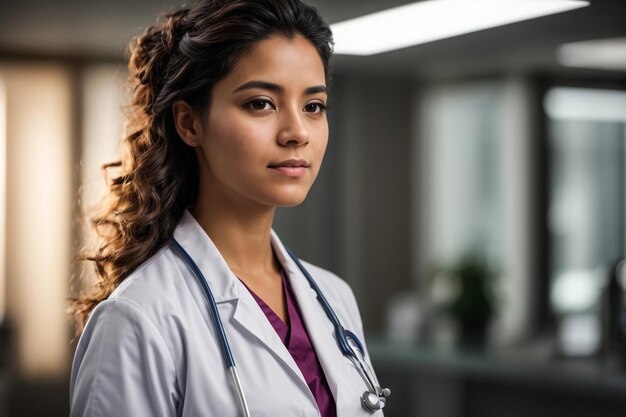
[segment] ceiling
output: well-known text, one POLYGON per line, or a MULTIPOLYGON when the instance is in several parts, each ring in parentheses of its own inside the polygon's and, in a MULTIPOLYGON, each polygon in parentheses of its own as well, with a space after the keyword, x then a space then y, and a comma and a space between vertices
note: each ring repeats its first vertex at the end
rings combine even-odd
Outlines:
MULTIPOLYGON (((367 57, 334 56, 336 70, 361 73, 385 73, 433 78, 463 77, 506 72, 550 71, 571 72, 581 71, 561 68, 554 58, 556 48, 564 42, 626 36, 626 0, 590 0, 590 6, 575 10, 486 30, 367 57)), ((90 0, 28 0, 16 1, 2 0, 0 4, 0 57, 29 56, 65 56, 104 59, 121 59, 125 46, 131 37, 153 22, 159 12, 185 2, 174 0, 108 0, 104 3, 90 0)), ((310 0, 330 23, 410 2, 404 0, 310 0)), ((622 77, 626 75, 604 71, 593 71, 597 76, 622 77)))

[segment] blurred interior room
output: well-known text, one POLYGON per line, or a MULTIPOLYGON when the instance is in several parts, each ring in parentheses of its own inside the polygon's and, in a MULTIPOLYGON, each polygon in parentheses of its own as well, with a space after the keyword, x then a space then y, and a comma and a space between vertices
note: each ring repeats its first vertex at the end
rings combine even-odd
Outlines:
MULTIPOLYGON (((310 0, 334 27, 336 51, 329 103, 330 140, 322 171, 306 202, 297 208, 280 209, 274 227, 299 256, 337 273, 351 285, 360 306, 370 354, 382 384, 392 389, 385 416, 448 417, 489 417, 624 416, 626 412, 626 190, 626 0, 552 1, 496 1, 310 0), (359 46, 350 43, 366 35, 349 33, 356 18, 395 8, 402 12, 392 27, 366 20, 371 37, 359 46), (538 3, 550 5, 542 12, 533 9, 538 3), (510 7, 519 9, 519 17, 509 16, 510 7), (398 40, 386 47, 378 40, 398 40), (407 20, 415 30, 399 26, 407 20), (424 38, 404 38, 414 32, 424 38)), ((84 244, 85 213, 105 191, 101 165, 117 160, 124 122, 125 45, 163 10, 184 2, 139 0, 81 1, 8 0, 0 2, 0 417, 67 416, 69 411, 69 375, 75 343, 67 310, 69 298, 89 284, 78 278, 85 266, 71 261, 84 244)))

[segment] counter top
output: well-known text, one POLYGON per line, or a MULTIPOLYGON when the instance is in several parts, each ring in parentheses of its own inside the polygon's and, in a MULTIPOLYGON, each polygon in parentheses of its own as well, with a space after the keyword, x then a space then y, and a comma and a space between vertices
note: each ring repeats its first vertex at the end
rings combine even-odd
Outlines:
POLYGON ((581 389, 587 395, 595 393, 601 395, 617 395, 622 399, 626 391, 626 375, 597 358, 583 359, 558 358, 553 355, 539 354, 535 351, 521 348, 515 349, 481 350, 444 349, 417 343, 397 342, 374 337, 368 340, 368 347, 371 358, 376 368, 383 369, 385 373, 444 373, 452 376, 476 379, 487 379, 531 386, 538 388, 547 388, 571 391, 581 389))

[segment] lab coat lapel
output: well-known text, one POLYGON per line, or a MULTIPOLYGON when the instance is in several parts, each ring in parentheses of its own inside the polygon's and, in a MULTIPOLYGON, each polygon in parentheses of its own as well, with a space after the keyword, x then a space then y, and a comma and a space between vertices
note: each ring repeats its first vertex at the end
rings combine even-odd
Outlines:
MULTIPOLYGON (((212 292, 221 315, 222 321, 226 324, 231 318, 224 314, 224 303, 232 301, 236 302, 232 319, 240 330, 265 345, 279 361, 298 377, 308 391, 308 386, 295 362, 266 317, 263 312, 249 292, 231 271, 220 252, 201 227, 189 212, 185 211, 174 233, 175 238, 194 260, 203 274, 212 292)), ((204 315, 208 328, 213 328, 214 324, 207 307, 204 315)), ((203 296, 199 301, 201 308, 208 305, 203 296)), ((232 333, 226 329, 228 336, 232 333)), ((237 347, 231 346, 235 351, 237 347)))
MULTIPOLYGON (((216 303, 220 303, 237 299, 239 296, 239 289, 236 284, 236 280, 218 249, 192 215, 186 209, 175 230, 173 235, 176 240, 195 262, 202 273, 211 290, 216 303)), ((201 306, 207 303, 203 295, 201 306)), ((192 272, 188 267, 184 267, 184 271, 192 272)))
POLYGON ((303 389, 308 390, 308 387, 296 363, 267 318, 257 303, 247 290, 241 290, 240 295, 233 318, 241 327, 246 332, 267 347, 272 354, 284 364, 302 383, 303 389))
POLYGON ((345 367, 344 358, 338 347, 334 333, 334 328, 317 299, 317 295, 309 284, 307 279, 286 251, 276 234, 273 231, 272 236, 275 252, 286 271, 299 306, 310 338, 336 401, 337 411, 344 409, 344 405, 349 399, 345 398, 345 384, 350 382, 345 380, 346 376, 345 372, 341 372, 345 367))

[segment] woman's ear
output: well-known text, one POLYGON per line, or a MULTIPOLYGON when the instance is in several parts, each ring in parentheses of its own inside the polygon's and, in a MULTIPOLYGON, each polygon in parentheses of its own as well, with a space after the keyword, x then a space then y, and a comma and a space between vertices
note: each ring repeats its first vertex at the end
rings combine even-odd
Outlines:
POLYGON ((202 124, 200 119, 200 115, 186 102, 184 100, 180 100, 173 104, 172 110, 173 118, 176 130, 182 140, 188 145, 194 147, 201 143, 201 128, 202 124))

